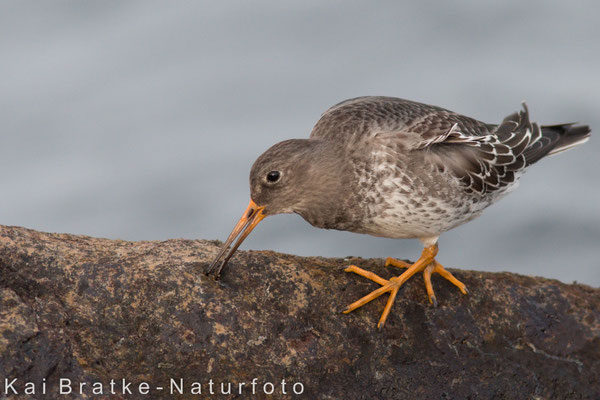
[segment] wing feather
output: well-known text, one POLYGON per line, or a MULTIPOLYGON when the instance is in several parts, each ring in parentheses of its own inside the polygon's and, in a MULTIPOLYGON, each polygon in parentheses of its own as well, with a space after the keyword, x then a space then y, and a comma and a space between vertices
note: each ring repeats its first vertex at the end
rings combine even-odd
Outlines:
POLYGON ((524 169, 527 165, 525 153, 542 138, 540 126, 530 122, 527 107, 523 103, 524 109, 505 118, 503 122, 490 132, 479 136, 470 135, 455 129, 447 134, 442 141, 433 141, 422 148, 427 152, 427 158, 442 170, 449 170, 466 185, 467 190, 482 194, 505 188, 515 182, 516 174, 524 169), (477 159, 477 163, 472 160, 477 159))

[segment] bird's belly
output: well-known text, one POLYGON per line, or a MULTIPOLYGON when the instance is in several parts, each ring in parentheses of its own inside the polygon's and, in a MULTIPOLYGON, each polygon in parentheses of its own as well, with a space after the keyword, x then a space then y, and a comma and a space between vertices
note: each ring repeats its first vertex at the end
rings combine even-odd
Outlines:
POLYGON ((363 233, 384 237, 395 238, 414 238, 433 237, 473 219, 480 215, 489 204, 474 201, 465 198, 458 200, 454 197, 451 202, 441 198, 434 198, 416 195, 395 194, 391 196, 382 203, 372 206, 370 211, 362 226, 363 233))
POLYGON ((360 209, 362 214, 359 223, 335 229, 351 230, 356 232, 391 238, 424 238, 438 236, 442 233, 478 217, 485 209, 505 194, 507 190, 483 195, 468 192, 459 180, 447 172, 438 170, 426 164, 419 159, 411 162, 405 161, 400 157, 393 163, 375 158, 371 167, 357 171, 358 189, 354 198, 356 202, 354 209, 360 209))

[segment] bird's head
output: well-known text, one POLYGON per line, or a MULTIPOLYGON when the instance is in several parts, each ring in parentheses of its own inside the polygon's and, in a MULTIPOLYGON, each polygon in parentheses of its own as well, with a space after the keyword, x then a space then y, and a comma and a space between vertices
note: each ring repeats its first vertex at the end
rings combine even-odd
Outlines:
POLYGON ((267 216, 284 213, 298 213, 302 215, 305 211, 324 199, 324 188, 331 186, 328 181, 331 156, 328 152, 328 147, 315 140, 301 139, 292 139, 275 144, 258 158, 252 166, 250 174, 250 187, 251 199, 249 205, 236 225, 208 270, 208 274, 214 272, 218 276, 236 250, 259 222, 267 216))
POLYGON ((317 158, 315 142, 302 139, 292 139, 275 144, 259 157, 252 166, 249 179, 251 199, 258 207, 262 208, 265 216, 270 215, 296 212, 303 202, 306 202, 306 195, 314 189, 314 180, 311 179, 316 167, 315 163, 317 158))

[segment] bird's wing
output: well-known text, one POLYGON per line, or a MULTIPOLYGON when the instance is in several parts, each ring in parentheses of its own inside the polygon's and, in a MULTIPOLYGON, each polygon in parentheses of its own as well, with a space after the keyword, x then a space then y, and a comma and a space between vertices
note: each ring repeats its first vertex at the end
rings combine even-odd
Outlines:
POLYGON ((469 191, 481 193, 491 192, 503 188, 515 182, 516 174, 524 169, 529 163, 527 159, 531 149, 537 148, 536 144, 542 139, 542 130, 538 124, 530 122, 527 107, 523 104, 524 109, 505 118, 501 124, 492 127, 489 133, 476 136, 462 131, 459 124, 455 124, 445 133, 422 143, 421 149, 425 154, 425 158, 431 162, 441 170, 449 171, 463 182, 469 191))
POLYGON ((327 140, 368 145, 369 141, 377 141, 391 148, 401 147, 406 151, 422 151, 426 159, 440 169, 449 171, 466 185, 466 190, 483 193, 506 187, 515 181, 515 174, 527 165, 526 159, 527 151, 542 138, 540 126, 530 123, 527 109, 510 115, 500 125, 490 125, 442 108, 397 98, 383 97, 360 97, 342 102, 324 112, 311 133, 311 139, 327 140))

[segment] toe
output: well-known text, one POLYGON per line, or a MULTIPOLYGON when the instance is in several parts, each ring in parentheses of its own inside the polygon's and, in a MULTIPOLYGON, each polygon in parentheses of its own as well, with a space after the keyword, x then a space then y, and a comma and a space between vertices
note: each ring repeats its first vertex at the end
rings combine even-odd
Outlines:
POLYGON ((360 307, 377 298, 386 292, 390 291, 390 287, 387 285, 376 290, 356 301, 348 306, 342 313, 346 314, 360 307))
POLYGON ((395 298, 398 292, 399 287, 395 287, 391 292, 383 312, 377 325, 380 330, 383 326, 384 326, 393 304, 394 304, 395 298))
POLYGON ((386 267, 390 266, 394 266, 400 268, 409 268, 412 264, 396 259, 391 257, 387 257, 385 263, 386 267))
POLYGON ((350 265, 343 271, 348 272, 352 272, 364 277, 381 285, 386 285, 389 281, 385 279, 380 277, 372 272, 365 270, 354 265, 350 265))

